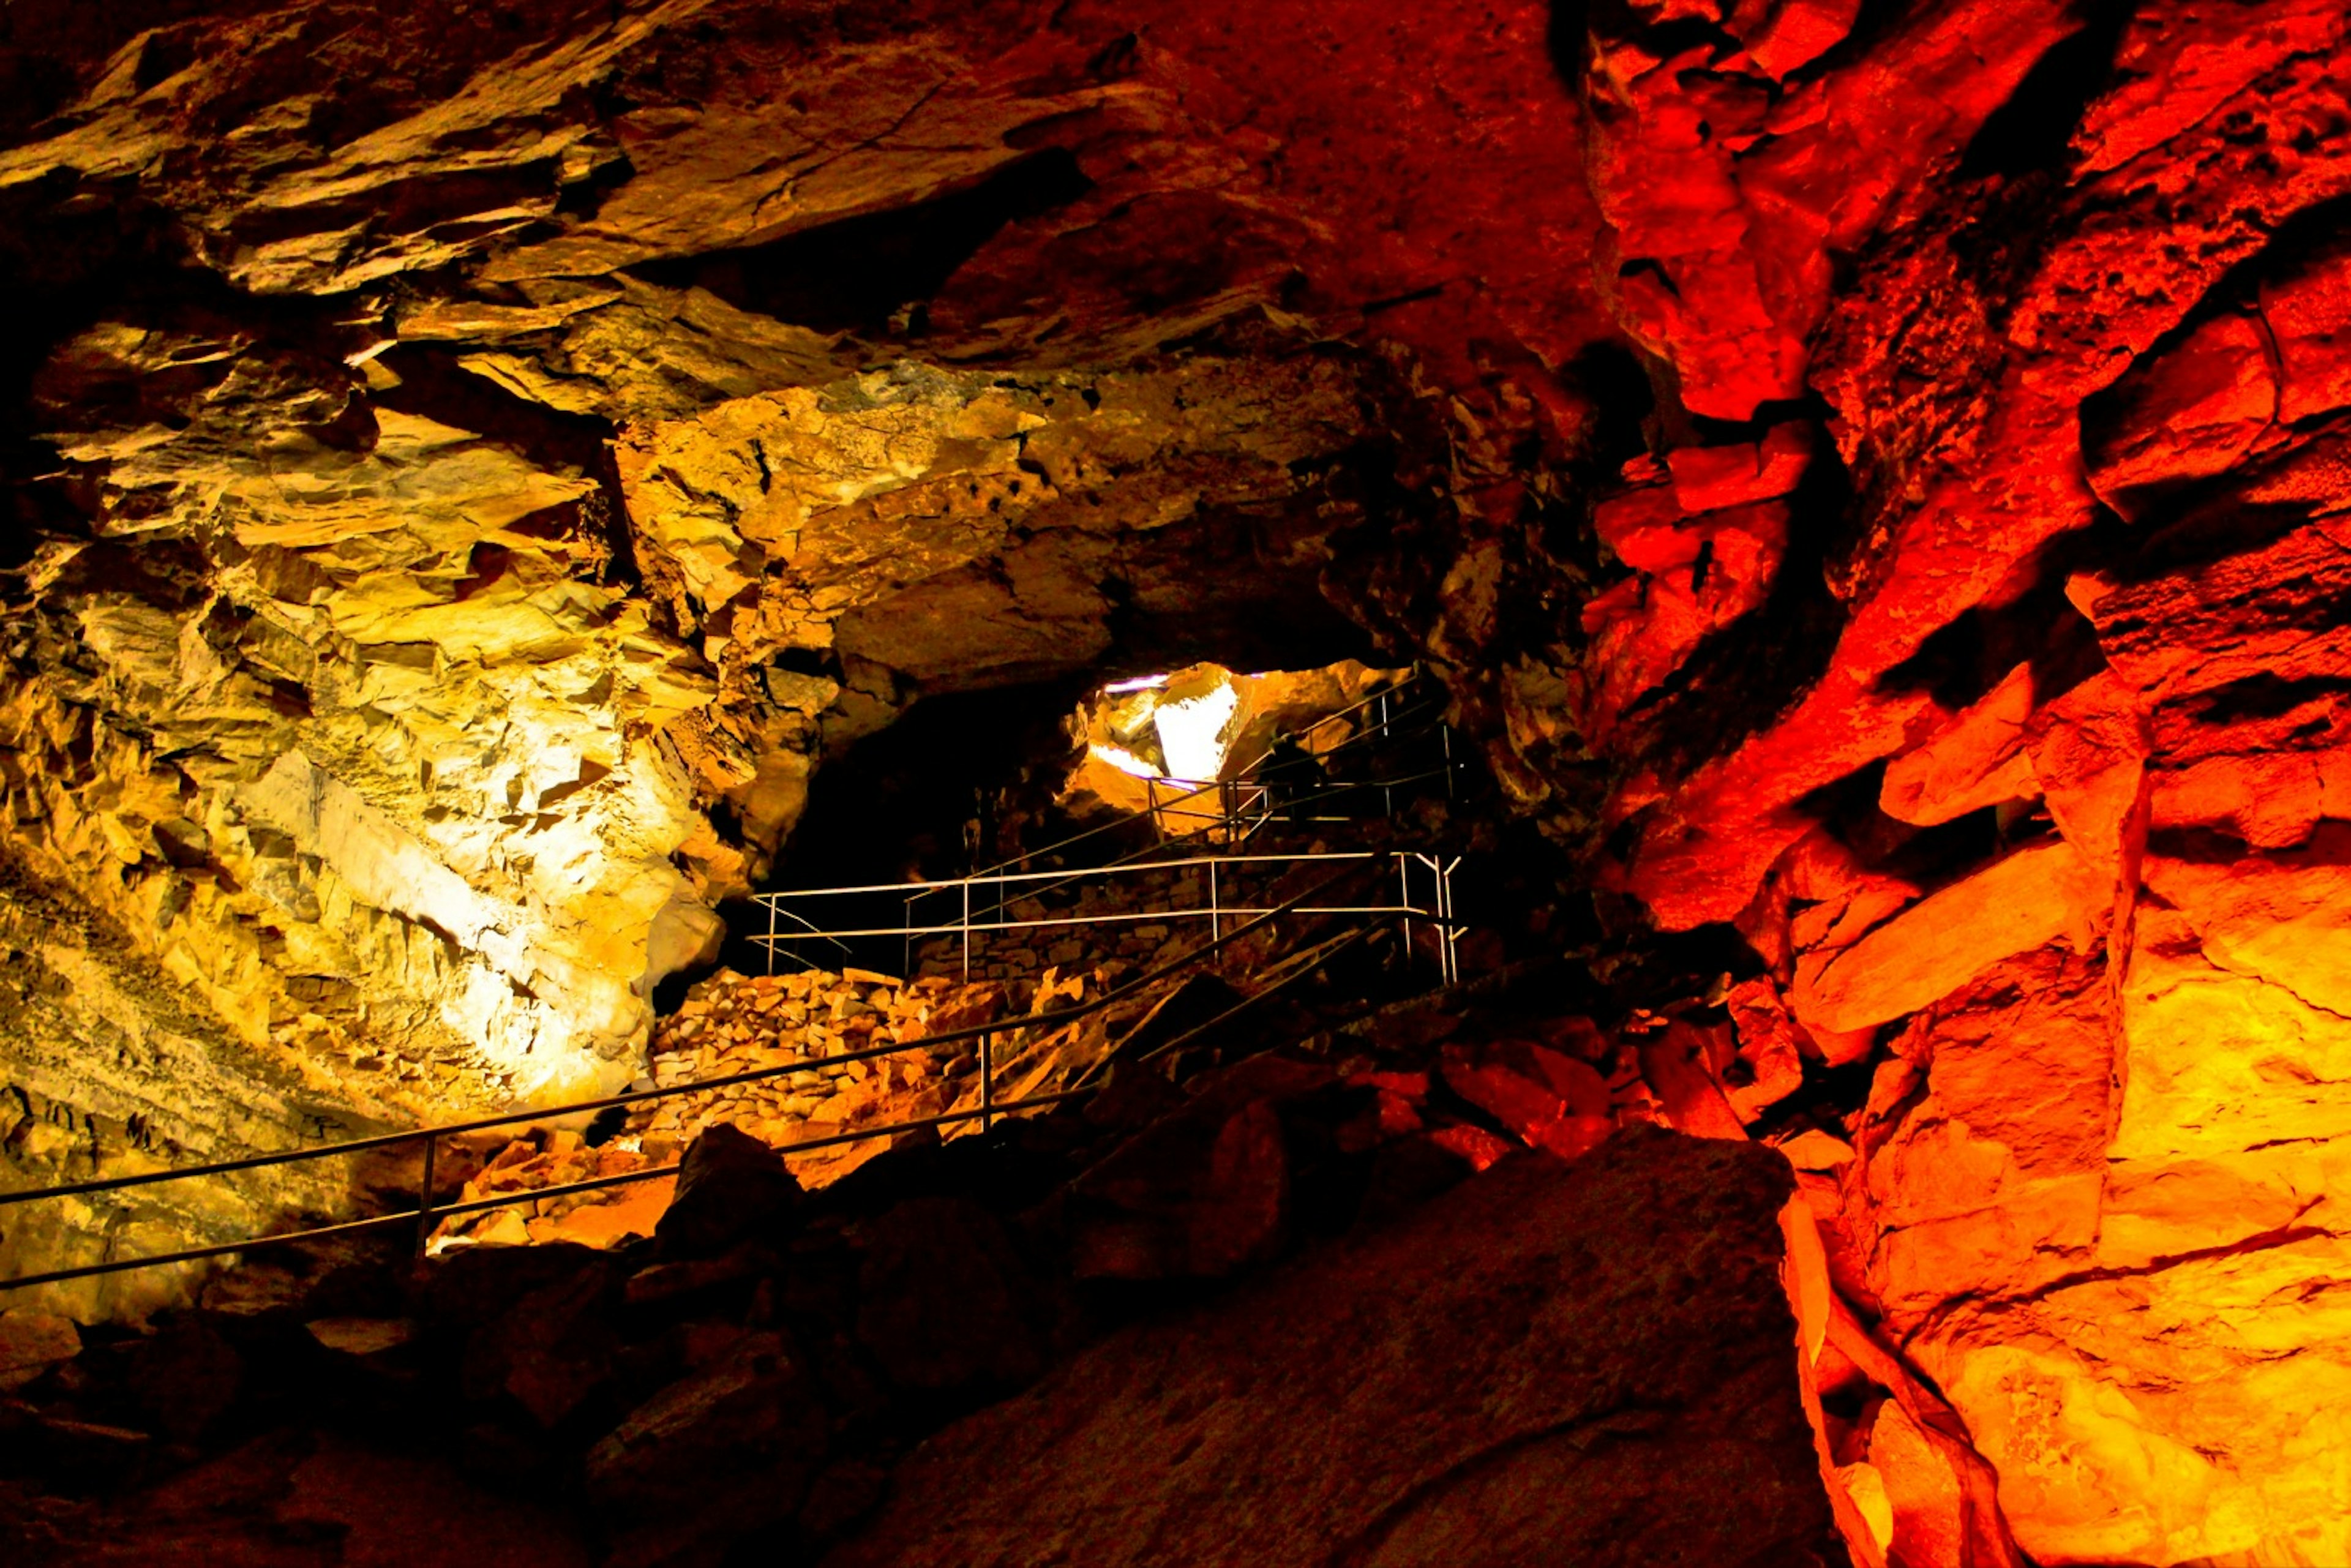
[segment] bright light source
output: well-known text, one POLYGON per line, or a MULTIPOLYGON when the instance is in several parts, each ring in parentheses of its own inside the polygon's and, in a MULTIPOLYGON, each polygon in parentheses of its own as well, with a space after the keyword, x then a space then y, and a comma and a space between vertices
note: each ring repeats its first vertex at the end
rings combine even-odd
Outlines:
POLYGON ((1122 748, 1100 743, 1092 743, 1088 747, 1092 756, 1136 778, 1156 779, 1159 771, 1144 760, 1122 748))
POLYGON ((1164 687, 1169 678, 1167 674, 1163 674, 1138 677, 1107 685, 1102 689, 1107 695, 1116 695, 1164 687))
POLYGON ((1234 685, 1223 684, 1196 698, 1161 703, 1154 716, 1170 778, 1203 782, 1217 778, 1227 753, 1223 733, 1237 709, 1239 695, 1234 685))

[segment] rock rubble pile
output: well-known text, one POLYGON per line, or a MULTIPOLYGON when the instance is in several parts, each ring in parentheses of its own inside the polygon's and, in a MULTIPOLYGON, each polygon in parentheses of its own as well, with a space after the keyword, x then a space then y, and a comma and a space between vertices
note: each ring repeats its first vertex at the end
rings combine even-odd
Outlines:
MULTIPOLYGON (((757 1081, 648 1103, 629 1111, 622 1129, 593 1145, 578 1130, 538 1129, 496 1149, 457 1196, 460 1203, 667 1167, 705 1130, 721 1125, 779 1149, 804 1186, 826 1186, 890 1147, 900 1124, 979 1110, 982 1038, 961 1038, 926 1048, 925 1040, 998 1022, 1006 1026, 985 1036, 995 1071, 994 1101, 1007 1103, 1066 1088, 1101 1060, 1110 1042, 1110 1014, 1054 1025, 1026 1021, 1102 995, 1102 977, 1048 969, 1033 982, 1020 986, 924 978, 910 982, 860 969, 749 977, 725 968, 696 983, 655 1034, 653 1084, 665 1088, 785 1067, 795 1070, 757 1081)), ((435 1229, 436 1246, 571 1241, 601 1246, 650 1231, 674 1191, 670 1177, 656 1176, 614 1188, 550 1197, 450 1219, 435 1229)), ((935 1136, 952 1139, 981 1130, 978 1116, 935 1128, 935 1136)))

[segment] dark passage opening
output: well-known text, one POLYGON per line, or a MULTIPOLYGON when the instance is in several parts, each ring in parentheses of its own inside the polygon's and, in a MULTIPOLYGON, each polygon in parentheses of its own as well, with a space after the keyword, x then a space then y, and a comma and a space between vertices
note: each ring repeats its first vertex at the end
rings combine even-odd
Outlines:
POLYGON ((648 264, 634 269, 645 280, 670 287, 702 287, 739 308, 818 329, 880 334, 901 307, 932 298, 969 257, 1008 224, 1040 215, 1082 195, 1092 185, 1069 152, 1054 148, 1011 162, 973 186, 909 206, 825 225, 765 245, 648 264))

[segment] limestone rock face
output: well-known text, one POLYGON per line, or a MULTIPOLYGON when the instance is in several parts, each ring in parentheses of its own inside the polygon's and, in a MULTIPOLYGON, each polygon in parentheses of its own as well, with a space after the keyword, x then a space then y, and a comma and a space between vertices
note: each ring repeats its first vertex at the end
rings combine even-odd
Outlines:
POLYGON ((829 1565, 1035 1563, 1041 1540, 1071 1561, 1318 1563, 1844 1563, 1795 1386, 1794 1322, 1777 1279, 1784 1166, 1755 1148, 1650 1131, 1619 1137, 1576 1165, 1520 1155, 1367 1239, 1301 1259, 1221 1307, 1132 1329, 1086 1352, 1027 1394, 946 1430, 901 1469, 879 1520, 829 1565))
MULTIPOLYGON (((1317 225, 1387 227, 1342 171, 1269 172, 1246 82, 1220 87, 1108 16, 1036 31, 1014 5, 867 13, 713 4, 541 8, 493 24, 465 5, 386 13, 305 0, 194 16, 139 12, 13 35, 6 68, 33 94, 0 156, 12 296, 8 476, 20 503, 1 769, 17 861, 89 902, 255 1053, 406 1113, 609 1090, 640 1072, 653 984, 714 949, 718 904, 761 876, 799 811, 812 767, 924 695, 1249 643, 1267 663, 1346 624, 1310 610, 1332 530, 1365 517, 1355 478, 1405 378, 1271 306, 1305 240, 1350 258, 1329 308, 1412 292, 1435 256, 1424 235, 1370 256, 1317 225)), ((1186 42, 1215 71, 1264 69, 1209 29, 1186 42)), ((1563 102, 1530 143, 1573 141, 1563 102)))

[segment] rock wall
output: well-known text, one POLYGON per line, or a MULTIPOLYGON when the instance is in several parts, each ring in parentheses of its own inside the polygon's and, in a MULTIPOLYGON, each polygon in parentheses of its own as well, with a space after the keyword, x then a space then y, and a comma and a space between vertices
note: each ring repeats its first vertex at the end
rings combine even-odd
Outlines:
MULTIPOLYGON (((10 216, 9 469, 20 520, 1 767, 17 860, 102 911, 250 1047, 408 1110, 555 1099, 622 1083, 640 1071, 654 982, 714 949, 717 904, 765 874, 819 758, 875 730, 922 694, 1223 647, 1271 660, 1345 623, 1263 612, 1308 599, 1333 520, 1364 514, 1349 476, 1395 379, 1381 362, 1255 309, 1277 280, 1169 279, 1144 309, 1105 296, 1081 323, 904 308, 1010 221, 1097 190, 1102 219, 1220 177, 1178 162, 1117 177, 1107 161, 1176 104, 1081 67, 1115 37, 1089 25, 1011 61, 985 41, 998 18, 898 15, 870 38, 816 10, 789 24, 743 4, 541 10, 492 27, 465 6, 387 14, 303 3, 188 18, 159 13, 16 39, 11 67, 47 96, 0 162, 10 216), (1011 371, 967 362, 1002 332, 1057 343, 1011 371), (840 68, 820 99, 785 103, 769 87, 840 68), (737 39, 714 76, 706 38, 737 39)), ((1200 221, 1196 211, 1134 225, 1158 237, 1200 221)))
MULTIPOLYGON (((381 1130, 390 1111, 381 1100, 354 1103, 343 1086, 321 1074, 302 1075, 247 1046, 86 909, 13 881, 0 882, 0 988, 12 1023, 0 1079, 0 1174, 11 1187, 57 1185, 130 1176, 252 1152, 275 1152, 381 1130)), ((397 1164, 378 1158, 256 1170, 197 1186, 161 1186, 0 1208, 0 1249, 14 1274, 42 1272, 235 1240, 282 1228, 299 1218, 347 1218, 381 1186, 398 1186, 397 1164)), ((9 1306, 70 1313, 87 1322, 135 1315, 182 1301, 205 1275, 203 1265, 181 1265, 56 1284, 13 1295, 9 1306)))
POLYGON ((1451 528, 1455 564, 1437 591, 1367 577, 1364 600, 1424 628, 1512 792, 1587 857, 1624 926, 1740 936, 1748 973, 1792 1019, 1813 1067, 1782 1114, 1855 1138, 1825 1194, 1839 1287, 1947 1394, 1992 1465, 2017 1542, 2039 1563, 2310 1562, 2351 1553, 2336 1411, 2345 1365, 2329 1317, 2347 1265, 2334 1197, 2340 1135, 2332 988, 2342 566, 2346 196, 2351 196, 2351 40, 2337 5, 2069 6, 2004 2, 1871 9, 1806 4, 1593 8, 1574 52, 1604 293, 1647 367, 1653 406, 1590 497, 1591 539, 1578 547, 1541 484, 1506 471, 1507 435, 1598 451, 1608 407, 1489 392, 1489 488, 1451 528))

